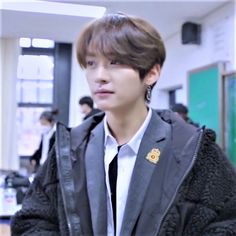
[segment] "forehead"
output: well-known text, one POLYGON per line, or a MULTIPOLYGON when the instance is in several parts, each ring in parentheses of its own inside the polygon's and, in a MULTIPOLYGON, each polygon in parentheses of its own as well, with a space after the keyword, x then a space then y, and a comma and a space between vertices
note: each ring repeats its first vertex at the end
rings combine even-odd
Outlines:
POLYGON ((86 43, 82 45, 85 51, 85 56, 90 55, 94 56, 95 55, 102 55, 106 57, 115 56, 119 56, 117 55, 123 54, 130 48, 132 48, 132 44, 130 44, 130 41, 132 41, 133 35, 133 33, 130 27, 126 25, 123 25, 119 27, 117 27, 109 25, 109 27, 104 26, 103 28, 101 25, 99 27, 89 30, 84 38, 86 43))
POLYGON ((108 59, 114 59, 115 57, 115 56, 110 54, 106 55, 102 54, 101 52, 87 51, 86 56, 85 54, 85 58, 90 58, 103 59, 101 60, 108 59))
POLYGON ((43 118, 41 119, 40 120, 41 125, 42 124, 46 124, 51 123, 49 121, 43 118))
POLYGON ((124 40, 123 39, 119 39, 115 36, 104 32, 104 34, 100 34, 93 37, 93 35, 90 39, 87 44, 87 50, 86 48, 87 54, 100 54, 105 55, 114 54, 118 53, 118 50, 121 50, 123 46, 124 42, 124 40))

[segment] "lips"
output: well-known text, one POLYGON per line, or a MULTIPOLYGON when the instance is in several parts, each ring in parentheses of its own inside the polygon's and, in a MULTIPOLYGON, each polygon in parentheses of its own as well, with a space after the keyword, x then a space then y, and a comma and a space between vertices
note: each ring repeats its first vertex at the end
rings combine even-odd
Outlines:
POLYGON ((103 99, 101 100, 107 99, 113 94, 115 93, 111 90, 105 89, 99 89, 95 91, 95 95, 97 98, 98 99, 103 99))
POLYGON ((99 89, 95 91, 95 94, 110 94, 115 93, 113 91, 105 89, 99 89))

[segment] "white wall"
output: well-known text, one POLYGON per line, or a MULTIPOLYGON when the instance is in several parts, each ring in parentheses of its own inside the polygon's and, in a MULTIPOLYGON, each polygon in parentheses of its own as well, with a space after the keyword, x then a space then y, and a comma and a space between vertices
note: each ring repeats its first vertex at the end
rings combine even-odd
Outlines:
POLYGON ((69 125, 72 127, 77 125, 81 123, 82 121, 83 116, 81 112, 79 106, 78 101, 82 96, 86 95, 90 95, 90 91, 86 80, 84 72, 79 66, 76 57, 76 52, 75 45, 73 46, 72 61, 72 66, 71 81, 71 85, 70 104, 69 125))
POLYGON ((17 39, 6 39, 0 38, 0 45, 1 49, 0 53, 1 57, 1 103, 0 109, 1 117, 1 122, 0 124, 1 128, 0 139, 1 143, 0 145, 1 149, 0 156, 0 169, 15 170, 19 169, 19 159, 17 155, 17 145, 16 114, 16 91, 17 67, 17 63, 19 52, 19 47, 17 39))
POLYGON ((168 108, 168 96, 163 96, 163 94, 167 94, 166 90, 168 90, 174 87, 183 86, 183 103, 187 105, 187 79, 188 71, 219 61, 227 61, 226 66, 226 71, 236 70, 235 51, 235 33, 236 35, 235 23, 236 19, 234 5, 232 2, 225 5, 221 8, 207 16, 199 22, 202 26, 202 41, 201 45, 181 45, 181 31, 166 40, 167 58, 162 71, 161 76, 153 95, 156 101, 152 101, 152 105, 157 108, 168 108))
MULTIPOLYGON (((2 100, 3 94, 3 75, 2 77, 3 65, 2 61, 3 57, 2 58, 3 51, 3 47, 2 42, 1 40, 0 47, 0 53, 1 57, 0 68, 0 73, 1 71, 0 76, 1 76, 0 79, 0 112, 2 115, 3 109, 3 98, 2 100)), ((3 137, 2 132, 3 134, 3 127, 2 116, 1 114, 0 117, 0 156, 1 154, 0 158, 0 162, 2 163, 3 155, 2 156, 3 152, 3 145, 2 141, 3 137)), ((1 23, 1 19, 0 21, 1 23)), ((0 165, 2 165, 1 163, 0 165)))

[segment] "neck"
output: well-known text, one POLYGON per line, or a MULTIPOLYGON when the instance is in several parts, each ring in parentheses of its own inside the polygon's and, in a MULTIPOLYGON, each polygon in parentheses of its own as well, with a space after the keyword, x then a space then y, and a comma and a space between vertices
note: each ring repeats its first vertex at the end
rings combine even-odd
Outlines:
POLYGON ((142 109, 131 109, 127 112, 123 112, 118 114, 114 112, 106 112, 108 126, 109 126, 110 131, 120 146, 121 145, 127 143, 135 134, 141 126, 143 123, 148 113, 148 109, 145 105, 142 109))

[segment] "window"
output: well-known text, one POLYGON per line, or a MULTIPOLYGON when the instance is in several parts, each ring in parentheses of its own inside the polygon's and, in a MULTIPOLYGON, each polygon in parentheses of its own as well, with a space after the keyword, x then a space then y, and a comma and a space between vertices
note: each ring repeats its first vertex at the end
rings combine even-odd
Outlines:
POLYGON ((21 156, 28 156, 32 155, 35 150, 37 149, 40 142, 40 138, 39 119, 40 114, 46 109, 50 109, 50 107, 25 107, 19 106, 17 110, 17 127, 18 135, 17 133, 18 147, 18 155, 21 156))
POLYGON ((39 130, 39 115, 45 110, 50 110, 53 108, 60 110, 56 120, 68 125, 70 88, 71 67, 72 45, 67 43, 57 43, 50 40, 40 39, 21 38, 19 43, 22 49, 22 53, 19 57, 18 63, 16 92, 18 105, 17 112, 18 142, 18 155, 21 157, 28 157, 37 149, 41 136, 39 130))
POLYGON ((53 107, 54 72, 54 51, 52 47, 55 44, 49 40, 22 38, 20 40, 20 45, 22 48, 22 55, 19 56, 17 74, 17 92, 16 90, 18 106, 17 112, 18 148, 18 156, 30 156, 37 148, 40 142, 39 117, 44 110, 49 110, 53 107))
POLYGON ((17 95, 18 103, 46 103, 51 104, 53 101, 53 69, 54 67, 53 56, 37 55, 21 55, 19 58, 17 75, 18 79, 17 84, 17 95))
POLYGON ((44 48, 54 48, 55 44, 54 41, 46 39, 36 39, 24 38, 20 38, 19 45, 20 43, 20 47, 25 48, 33 47, 44 48))
POLYGON ((183 89, 182 87, 177 87, 179 88, 172 89, 168 91, 169 93, 169 107, 172 107, 174 104, 179 103, 183 103, 184 98, 182 97, 184 96, 183 89))

